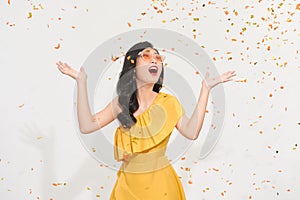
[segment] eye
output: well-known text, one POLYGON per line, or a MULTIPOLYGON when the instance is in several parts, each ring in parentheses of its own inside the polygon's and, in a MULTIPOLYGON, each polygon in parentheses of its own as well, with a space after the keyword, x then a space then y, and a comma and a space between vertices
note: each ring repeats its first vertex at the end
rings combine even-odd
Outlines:
POLYGON ((148 60, 151 59, 151 54, 146 52, 144 53, 143 54, 144 59, 148 60))
POLYGON ((155 59, 158 61, 162 61, 162 56, 158 54, 155 54, 155 59))

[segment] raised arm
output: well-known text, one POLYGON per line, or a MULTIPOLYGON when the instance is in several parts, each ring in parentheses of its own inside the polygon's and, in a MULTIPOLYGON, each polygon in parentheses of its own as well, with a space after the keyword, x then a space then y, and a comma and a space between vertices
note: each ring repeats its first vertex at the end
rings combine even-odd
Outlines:
POLYGON ((220 83, 222 83, 233 80, 230 78, 234 76, 235 76, 235 71, 229 71, 227 72, 222 74, 221 76, 213 78, 209 78, 209 74, 207 71, 205 78, 206 79, 202 81, 202 86, 199 98, 198 99, 196 107, 191 117, 192 118, 189 118, 184 114, 179 120, 176 125, 176 127, 181 134, 185 137, 191 140, 196 140, 198 137, 203 124, 204 119, 208 100, 210 91, 211 89, 220 83))
POLYGON ((97 113, 93 115, 91 113, 88 101, 87 86, 87 76, 82 66, 80 69, 80 72, 78 72, 71 67, 66 63, 59 62, 55 64, 57 64, 58 68, 62 73, 71 77, 76 80, 77 84, 78 91, 77 98, 77 114, 79 126, 81 133, 86 134, 91 133, 102 128, 114 120, 120 111, 120 107, 118 105, 118 101, 116 96, 104 109, 97 113))

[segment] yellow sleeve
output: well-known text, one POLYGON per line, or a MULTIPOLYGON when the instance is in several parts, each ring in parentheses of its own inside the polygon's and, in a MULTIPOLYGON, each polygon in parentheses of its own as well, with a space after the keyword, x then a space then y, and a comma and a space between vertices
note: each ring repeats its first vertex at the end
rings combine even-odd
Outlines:
POLYGON ((168 113, 168 119, 171 124, 175 127, 175 126, 179 120, 185 112, 185 111, 179 100, 174 96, 170 96, 166 104, 166 109, 168 113))

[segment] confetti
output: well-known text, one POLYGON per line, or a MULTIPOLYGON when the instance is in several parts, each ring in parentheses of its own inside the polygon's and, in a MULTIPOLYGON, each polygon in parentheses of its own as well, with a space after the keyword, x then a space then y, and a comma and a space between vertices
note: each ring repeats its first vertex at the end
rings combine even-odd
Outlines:
POLYGON ((117 61, 119 58, 119 56, 112 56, 111 59, 113 62, 117 61))
POLYGON ((60 48, 60 43, 58 43, 59 44, 55 47, 53 48, 58 49, 60 48))
POLYGON ((211 168, 215 171, 218 172, 220 170, 216 168, 211 168))
POLYGON ((233 80, 236 82, 247 82, 247 80, 248 79, 244 78, 239 80, 233 80))
POLYGON ((27 16, 28 20, 30 18, 32 18, 32 13, 30 11, 28 14, 28 18, 27 16))
POLYGON ((131 27, 131 23, 129 22, 127 22, 128 27, 131 27))
POLYGON ((18 106, 20 108, 24 107, 24 103, 18 106))

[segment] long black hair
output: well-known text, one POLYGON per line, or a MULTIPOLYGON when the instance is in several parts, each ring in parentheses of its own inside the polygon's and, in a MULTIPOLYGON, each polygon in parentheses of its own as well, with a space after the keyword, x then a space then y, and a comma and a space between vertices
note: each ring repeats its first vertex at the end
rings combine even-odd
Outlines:
MULTIPOLYGON (((121 123, 123 128, 131 128, 137 121, 133 114, 139 107, 137 96, 137 88, 135 72, 136 62, 137 57, 139 52, 149 47, 150 47, 156 50, 159 55, 158 49, 157 51, 149 41, 145 41, 136 44, 131 47, 127 52, 125 56, 122 71, 120 72, 119 79, 117 85, 118 102, 123 111, 118 114, 117 118, 121 123)), ((163 83, 164 71, 164 67, 162 67, 162 71, 158 80, 154 85, 152 90, 157 93, 161 90, 163 83)))

